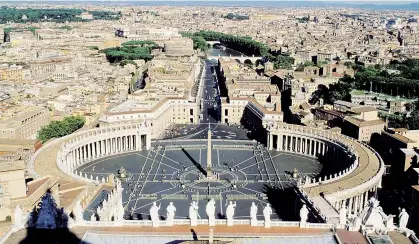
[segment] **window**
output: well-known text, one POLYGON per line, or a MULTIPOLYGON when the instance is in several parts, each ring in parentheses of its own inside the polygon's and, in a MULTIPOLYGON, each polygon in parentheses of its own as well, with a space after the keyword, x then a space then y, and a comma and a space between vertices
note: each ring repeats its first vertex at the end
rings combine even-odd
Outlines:
POLYGON ((190 115, 193 115, 193 109, 190 109, 190 115))
POLYGON ((228 116, 228 109, 225 109, 225 116, 228 116))

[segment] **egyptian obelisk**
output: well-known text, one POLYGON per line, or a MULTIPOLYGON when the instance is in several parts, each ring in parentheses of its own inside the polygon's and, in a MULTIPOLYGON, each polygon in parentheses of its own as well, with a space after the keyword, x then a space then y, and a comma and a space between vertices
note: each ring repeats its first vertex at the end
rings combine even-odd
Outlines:
POLYGON ((207 154, 207 179, 212 179, 212 174, 211 170, 212 164, 212 147, 211 138, 212 134, 211 133, 210 126, 209 124, 208 133, 208 137, 207 154))

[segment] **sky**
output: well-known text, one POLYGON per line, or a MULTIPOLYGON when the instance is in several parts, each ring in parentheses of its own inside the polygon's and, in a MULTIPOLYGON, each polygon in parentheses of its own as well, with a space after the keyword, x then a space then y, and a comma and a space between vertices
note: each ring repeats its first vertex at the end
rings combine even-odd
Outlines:
MULTIPOLYGON (((259 0, 265 2, 329 2, 340 3, 344 4, 347 3, 366 4, 385 5, 389 4, 396 5, 402 5, 412 3, 419 3, 419 0, 259 0)), ((148 2, 253 2, 257 4, 258 0, 87 0, 88 1, 96 1, 107 2, 105 1, 116 2, 120 1, 124 2, 128 1, 143 2, 141 1, 148 2)), ((73 1, 71 0, 0 0, 0 2, 9 1, 13 2, 16 1, 23 1, 36 2, 38 1, 42 2, 49 1, 73 1)), ((82 0, 72 0, 75 1, 84 1, 82 0)))

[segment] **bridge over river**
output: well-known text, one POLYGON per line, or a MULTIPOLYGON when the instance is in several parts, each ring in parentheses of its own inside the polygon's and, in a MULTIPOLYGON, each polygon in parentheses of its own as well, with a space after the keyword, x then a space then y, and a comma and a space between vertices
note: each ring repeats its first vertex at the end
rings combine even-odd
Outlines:
POLYGON ((218 58, 223 57, 227 57, 231 59, 234 59, 240 62, 241 63, 245 63, 246 59, 247 60, 251 61, 252 64, 254 64, 258 62, 262 62, 263 58, 264 57, 258 56, 256 56, 252 55, 251 57, 242 55, 240 56, 235 56, 231 55, 227 56, 217 55, 219 56, 211 56, 213 55, 206 57, 210 60, 218 60, 218 58))

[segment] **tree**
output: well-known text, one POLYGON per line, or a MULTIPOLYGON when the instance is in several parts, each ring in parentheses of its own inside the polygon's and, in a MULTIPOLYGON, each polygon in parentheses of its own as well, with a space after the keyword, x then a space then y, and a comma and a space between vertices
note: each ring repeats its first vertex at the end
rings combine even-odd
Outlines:
POLYGON ((203 38, 206 41, 218 41, 227 47, 238 51, 243 53, 247 55, 263 56, 267 56, 269 52, 269 48, 266 44, 256 41, 245 36, 238 36, 222 33, 223 32, 207 31, 202 30, 194 33, 186 32, 181 32, 182 36, 191 38, 199 36, 203 38))
POLYGON ((42 127, 38 133, 38 134, 37 138, 43 142, 43 143, 53 138, 57 138, 62 137, 68 135, 81 128, 84 126, 85 120, 83 117, 79 116, 68 116, 70 117, 66 117, 61 121, 54 121, 47 125, 42 127))
POLYGON ((295 59, 292 57, 284 55, 278 55, 272 58, 271 59, 271 60, 274 64, 274 68, 277 69, 281 68, 282 69, 291 69, 293 64, 294 64, 295 59))
POLYGON ((143 42, 139 41, 132 42, 128 42, 121 47, 110 48, 99 51, 104 52, 106 55, 107 60, 111 63, 118 63, 125 60, 139 60, 141 59, 147 61, 152 59, 151 50, 155 47, 155 43, 146 41, 143 42))
POLYGON ((410 117, 408 117, 406 123, 407 121, 407 128, 410 130, 415 130, 419 129, 419 110, 414 110, 410 115, 410 117))

